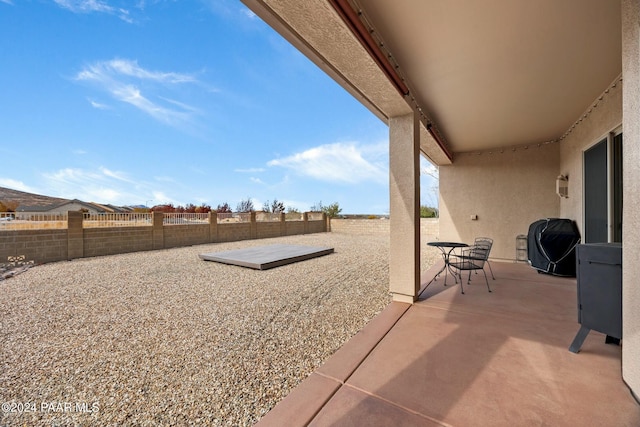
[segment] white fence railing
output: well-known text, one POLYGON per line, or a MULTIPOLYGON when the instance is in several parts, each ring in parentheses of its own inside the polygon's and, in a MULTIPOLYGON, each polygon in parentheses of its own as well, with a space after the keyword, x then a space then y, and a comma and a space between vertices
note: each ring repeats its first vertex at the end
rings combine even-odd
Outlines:
POLYGON ((246 212, 244 213, 217 213, 217 223, 242 223, 251 221, 251 213, 246 212))
POLYGON ((83 228, 116 227, 152 226, 152 218, 150 213, 84 213, 83 218, 83 228))
POLYGON ((68 224, 67 217, 67 213, 51 213, 23 212, 0 212, 0 230, 14 230, 37 229, 66 229, 68 224))
MULTIPOLYGON (((9 212, 0 212, 0 230, 41 229, 67 229, 68 217, 67 212, 61 213, 9 212)), ((152 226, 153 218, 152 213, 83 213, 83 228, 118 227, 152 226)), ((209 213, 163 213, 163 225, 186 225, 209 224, 209 213)), ((217 223, 246 223, 251 222, 251 213, 217 213, 217 223)), ((263 222, 279 222, 281 217, 280 213, 272 213, 256 212, 256 221, 263 222)), ((302 221, 304 217, 302 213, 285 213, 285 221, 302 221)), ((322 212, 308 213, 308 220, 322 220, 322 212)))
POLYGON ((163 225, 186 225, 205 224, 209 224, 209 215, 206 213, 164 213, 163 218, 163 225))
POLYGON ((304 218, 302 213, 298 212, 293 212, 291 213, 286 213, 285 216, 285 220, 288 221, 303 221, 304 218))
POLYGON ((256 215, 256 221, 259 222, 279 222, 280 220, 280 213, 261 212, 257 212, 256 215))
POLYGON ((308 212, 308 220, 322 220, 323 218, 323 212, 308 212))

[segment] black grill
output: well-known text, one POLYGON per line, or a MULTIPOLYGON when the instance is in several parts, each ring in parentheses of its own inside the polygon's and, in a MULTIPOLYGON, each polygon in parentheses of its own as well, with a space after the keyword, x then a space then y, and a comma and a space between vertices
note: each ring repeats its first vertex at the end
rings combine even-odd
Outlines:
POLYGON ((576 262, 575 249, 580 240, 580 235, 576 223, 569 219, 549 218, 539 220, 531 224, 529 228, 527 249, 528 253, 528 263, 539 272, 560 276, 576 277, 576 262))

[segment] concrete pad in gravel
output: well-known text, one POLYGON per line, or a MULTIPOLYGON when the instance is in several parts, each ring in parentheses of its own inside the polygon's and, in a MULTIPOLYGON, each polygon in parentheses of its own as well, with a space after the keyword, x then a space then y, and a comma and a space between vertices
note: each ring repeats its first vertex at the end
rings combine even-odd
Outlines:
POLYGON ((200 254, 199 257, 204 260, 246 267, 260 270, 264 270, 329 254, 334 252, 334 248, 281 244, 275 244, 228 251, 200 254))

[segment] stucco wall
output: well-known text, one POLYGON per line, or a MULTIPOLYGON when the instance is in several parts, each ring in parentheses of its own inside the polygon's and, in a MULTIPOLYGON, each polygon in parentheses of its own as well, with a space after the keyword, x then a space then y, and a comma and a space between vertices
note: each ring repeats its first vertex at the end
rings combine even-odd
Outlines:
MULTIPOLYGON (((622 83, 616 82, 615 87, 611 87, 601 100, 595 100, 597 107, 592 110, 583 121, 578 124, 560 144, 560 166, 559 173, 568 176, 569 192, 569 197, 560 199, 560 217, 574 219, 577 223, 581 234, 584 229, 583 200, 583 152, 606 137, 609 133, 622 124, 622 83)), ((627 142, 623 142, 626 149, 627 142)))
POLYGON ((640 396, 640 310, 640 288, 639 284, 640 272, 640 264, 636 260, 640 251, 640 183, 640 2, 636 0, 622 0, 623 31, 623 76, 624 80, 623 113, 624 120, 623 129, 623 187, 624 208, 623 217, 623 331, 622 370, 624 379, 636 396, 640 396))
MULTIPOLYGON (((549 217, 569 218, 576 221, 581 232, 583 228, 582 193, 583 177, 582 154, 585 149, 598 142, 622 123, 622 83, 617 83, 615 87, 610 88, 601 100, 594 100, 598 105, 561 142, 543 145, 532 144, 526 149, 520 146, 514 151, 510 149, 483 154, 461 154, 456 157, 453 165, 440 167, 440 239, 470 242, 477 236, 488 236, 494 239, 492 258, 515 259, 516 235, 527 234, 529 225, 536 220, 549 217), (560 173, 569 177, 569 197, 560 199, 555 193, 555 180, 560 173), (478 220, 472 220, 471 215, 477 215, 478 220)), ((629 145, 625 135, 624 148, 629 145)))
POLYGON ((440 240, 471 242, 478 236, 492 237, 494 241, 491 258, 514 260, 516 256, 516 237, 520 234, 527 234, 529 225, 538 219, 550 217, 558 217, 560 205, 559 197, 555 193, 555 182, 560 167, 559 143, 520 147, 514 150, 508 148, 502 152, 476 154, 468 153, 456 155, 453 165, 440 167, 440 202, 440 240), (471 219, 472 215, 477 215, 477 220, 471 219))

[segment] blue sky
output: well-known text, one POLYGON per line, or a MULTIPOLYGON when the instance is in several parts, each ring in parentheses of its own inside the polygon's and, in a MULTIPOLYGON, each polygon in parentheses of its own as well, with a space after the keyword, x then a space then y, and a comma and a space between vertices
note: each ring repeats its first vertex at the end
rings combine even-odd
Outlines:
MULTIPOLYGON (((268 200, 276 199, 303 212, 319 201, 326 205, 338 201, 343 213, 388 214, 388 127, 237 0, 0 0, 0 160, 0 186, 44 195, 119 205, 193 204, 229 204, 233 210, 242 199, 251 198, 258 209, 268 200)), ((437 201, 431 179, 422 179, 422 203, 433 206, 437 201)))

